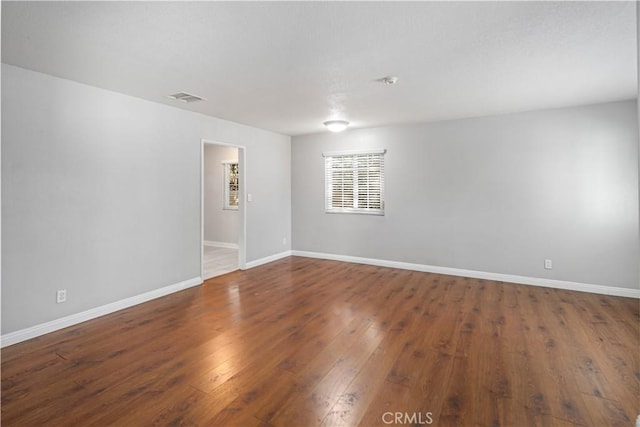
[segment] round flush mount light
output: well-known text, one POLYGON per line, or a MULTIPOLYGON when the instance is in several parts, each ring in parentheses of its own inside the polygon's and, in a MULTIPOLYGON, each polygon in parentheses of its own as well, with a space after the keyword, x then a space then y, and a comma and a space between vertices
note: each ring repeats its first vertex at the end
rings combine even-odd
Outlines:
POLYGON ((339 132, 343 131, 348 127, 349 123, 348 121, 342 120, 331 120, 323 123, 327 128, 329 131, 334 132, 339 132))

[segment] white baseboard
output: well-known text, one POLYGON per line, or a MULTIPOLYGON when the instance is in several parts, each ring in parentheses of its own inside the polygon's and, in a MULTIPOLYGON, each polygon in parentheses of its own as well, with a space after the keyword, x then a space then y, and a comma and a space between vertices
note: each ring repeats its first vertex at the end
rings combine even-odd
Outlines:
POLYGON ((251 261, 246 263, 246 269, 254 268, 255 267, 271 262, 287 257, 292 255, 292 251, 288 250, 283 252, 262 258, 257 260, 251 261))
POLYGON ((17 331, 2 335, 0 338, 0 349, 8 346, 74 325, 142 303, 161 297, 195 286, 202 284, 202 280, 199 276, 191 279, 138 295, 81 312, 48 322, 17 331))
MULTIPOLYGON (((640 290, 625 288, 539 278, 485 272, 402 262, 359 257, 294 250, 289 250, 246 263, 246 269, 252 268, 290 256, 296 256, 341 261, 440 274, 466 277, 520 284, 553 288, 640 299, 640 290)), ((5 347, 99 317, 198 285, 203 282, 199 276, 191 279, 145 293, 81 312, 48 322, 0 336, 0 349, 5 347)))
POLYGON ((239 245, 236 243, 219 242, 213 241, 206 241, 206 240, 202 242, 206 246, 218 247, 225 248, 238 249, 239 245))
POLYGON ((295 256, 333 260, 417 271, 482 279, 496 281, 577 291, 608 295, 635 298, 640 298, 640 289, 634 289, 556 280, 486 272, 453 268, 401 262, 358 257, 294 250, 290 253, 295 256))

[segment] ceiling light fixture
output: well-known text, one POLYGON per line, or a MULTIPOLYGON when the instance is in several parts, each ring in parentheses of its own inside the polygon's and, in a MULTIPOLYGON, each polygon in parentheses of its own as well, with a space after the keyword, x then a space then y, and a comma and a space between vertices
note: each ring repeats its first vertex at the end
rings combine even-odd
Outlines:
POLYGON ((328 129, 329 131, 334 132, 339 132, 343 131, 348 127, 349 123, 348 121, 342 120, 331 120, 323 123, 328 129))

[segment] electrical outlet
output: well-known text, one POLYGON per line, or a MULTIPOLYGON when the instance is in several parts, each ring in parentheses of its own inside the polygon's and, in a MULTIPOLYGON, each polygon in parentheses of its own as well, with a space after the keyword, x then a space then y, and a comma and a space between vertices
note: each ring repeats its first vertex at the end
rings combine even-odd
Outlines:
POLYGON ((550 259, 545 259, 544 264, 544 268, 550 270, 553 268, 552 260, 550 259))
POLYGON ((283 237, 282 242, 283 245, 286 245, 287 244, 287 240, 286 237, 283 237))
POLYGON ((56 302, 58 303, 62 303, 66 302, 67 294, 66 288, 61 290, 57 290, 56 297, 56 302))

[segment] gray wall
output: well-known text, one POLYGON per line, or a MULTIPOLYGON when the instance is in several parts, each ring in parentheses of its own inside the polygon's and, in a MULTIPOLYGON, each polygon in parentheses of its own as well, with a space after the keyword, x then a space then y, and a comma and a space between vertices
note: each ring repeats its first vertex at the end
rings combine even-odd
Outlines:
POLYGON ((233 210, 223 209, 224 201, 224 170, 223 161, 238 161, 238 148, 209 144, 204 144, 204 241, 238 244, 240 220, 240 210, 233 210))
POLYGON ((246 146, 247 189, 255 201, 247 205, 247 262, 291 249, 281 243, 284 236, 290 243, 290 137, 205 116, 2 64, 2 334, 8 333, 197 277, 200 273, 200 176, 201 138, 246 146), (67 303, 55 304, 55 290, 68 289, 67 303))
POLYGON ((634 101, 415 125, 354 130, 339 134, 323 133, 292 138, 293 249, 524 276, 637 289, 639 281, 638 262, 638 139, 637 106, 634 101), (386 216, 325 214, 322 151, 386 147, 385 165, 386 216), (544 258, 553 259, 554 270, 544 270, 544 258))

